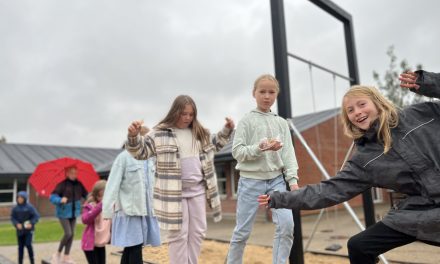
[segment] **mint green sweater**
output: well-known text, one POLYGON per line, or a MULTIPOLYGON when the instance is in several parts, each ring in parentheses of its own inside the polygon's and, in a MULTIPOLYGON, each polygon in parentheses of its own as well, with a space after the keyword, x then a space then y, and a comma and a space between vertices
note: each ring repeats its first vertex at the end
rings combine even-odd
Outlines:
POLYGON ((298 167, 288 124, 286 120, 271 112, 265 113, 256 109, 245 115, 243 119, 238 123, 233 141, 232 154, 237 161, 236 169, 240 171, 240 176, 247 178, 262 180, 267 180, 272 179, 284 172, 286 179, 290 185, 297 183, 298 179, 297 171, 298 167), (260 150, 259 145, 260 141, 264 138, 275 138, 278 137, 284 145, 279 151, 264 151, 260 150))

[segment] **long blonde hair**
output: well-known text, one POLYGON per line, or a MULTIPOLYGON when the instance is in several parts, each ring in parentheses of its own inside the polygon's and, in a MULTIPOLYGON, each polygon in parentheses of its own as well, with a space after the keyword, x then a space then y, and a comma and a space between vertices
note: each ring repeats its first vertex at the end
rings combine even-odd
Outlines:
POLYGON ((105 190, 106 182, 106 180, 98 180, 94 185, 92 191, 88 194, 87 199, 87 203, 89 203, 94 202, 94 203, 98 202, 98 198, 99 194, 100 191, 105 190))
POLYGON ((175 99, 168 113, 165 118, 156 125, 156 128, 163 129, 174 127, 177 123, 181 115, 184 110, 186 105, 190 105, 193 109, 194 113, 193 120, 189 126, 192 132, 193 138, 201 142, 202 146, 205 146, 209 144, 209 140, 210 136, 209 131, 203 127, 197 119, 197 109, 196 105, 194 101, 190 96, 186 95, 178 95, 175 99))
POLYGON ((367 132, 354 125, 349 119, 344 103, 344 99, 347 97, 368 97, 375 105, 378 111, 379 128, 377 132, 377 136, 384 146, 384 153, 386 153, 390 150, 392 142, 391 132, 390 129, 395 128, 398 124, 398 114, 396 106, 379 92, 377 88, 373 87, 359 85, 355 85, 344 95, 342 105, 342 121, 346 135, 354 139, 359 139, 367 132))

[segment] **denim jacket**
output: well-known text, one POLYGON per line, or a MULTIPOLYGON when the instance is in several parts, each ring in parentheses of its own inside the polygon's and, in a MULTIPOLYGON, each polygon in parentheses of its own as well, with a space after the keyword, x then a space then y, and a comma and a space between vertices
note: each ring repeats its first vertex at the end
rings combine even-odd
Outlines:
POLYGON ((145 190, 146 186, 146 177, 148 177, 148 183, 153 183, 155 171, 154 160, 150 159, 146 161, 135 160, 127 151, 123 151, 116 158, 111 169, 104 194, 103 201, 103 218, 111 218, 114 212, 121 210, 127 215, 136 216, 144 216, 148 215, 147 208, 148 201, 152 201, 152 184, 148 185, 148 190, 145 190), (145 170, 144 164, 147 169, 145 170))

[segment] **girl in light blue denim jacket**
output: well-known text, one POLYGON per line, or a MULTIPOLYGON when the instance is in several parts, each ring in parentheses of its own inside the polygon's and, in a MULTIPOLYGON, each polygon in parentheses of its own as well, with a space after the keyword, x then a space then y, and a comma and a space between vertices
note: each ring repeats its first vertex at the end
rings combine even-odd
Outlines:
POLYGON ((127 263, 132 264, 142 263, 142 246, 147 245, 160 246, 160 232, 157 220, 153 213, 152 192, 155 170, 155 162, 153 158, 145 161, 135 160, 128 152, 124 150, 116 158, 111 169, 103 199, 103 218, 112 218, 112 227, 111 244, 120 247, 124 247, 121 264, 127 263))

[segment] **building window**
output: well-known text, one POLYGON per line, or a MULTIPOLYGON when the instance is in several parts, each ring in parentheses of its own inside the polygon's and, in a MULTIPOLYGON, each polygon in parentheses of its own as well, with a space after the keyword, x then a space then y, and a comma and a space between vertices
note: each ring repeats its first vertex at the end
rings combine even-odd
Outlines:
POLYGON ((0 205, 8 205, 15 204, 16 202, 15 198, 18 191, 28 191, 28 187, 27 183, 25 179, 21 179, 1 178, 0 181, 0 205))
POLYGON ((218 187, 218 191, 221 199, 225 199, 227 197, 226 182, 226 177, 224 168, 225 164, 224 163, 220 163, 215 166, 216 170, 218 187))
POLYGON ((15 180, 13 179, 8 179, 2 178, 4 179, 0 179, 0 204, 11 204, 14 202, 15 192, 15 180))
POLYGON ((381 188, 378 188, 374 187, 370 190, 372 191, 373 202, 376 203, 382 203, 383 201, 383 192, 381 188))

